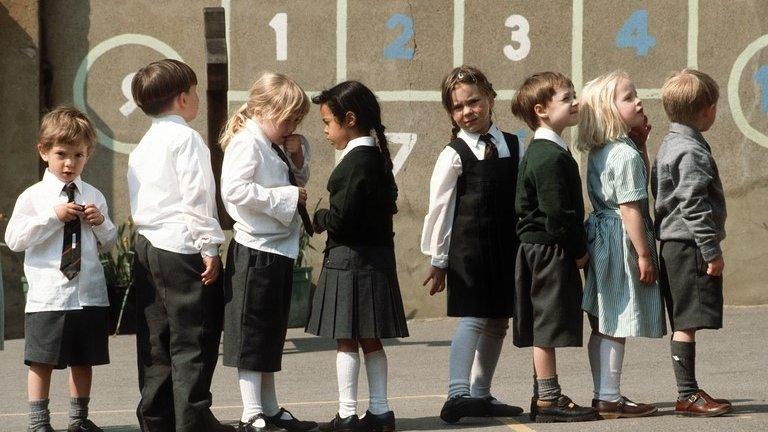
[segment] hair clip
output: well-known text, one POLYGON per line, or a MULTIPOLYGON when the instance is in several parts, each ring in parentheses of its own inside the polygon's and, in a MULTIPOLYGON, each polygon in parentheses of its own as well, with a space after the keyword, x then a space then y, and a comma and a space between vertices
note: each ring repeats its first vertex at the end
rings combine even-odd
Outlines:
POLYGON ((477 78, 473 72, 465 71, 462 70, 457 73, 456 77, 459 82, 469 81, 473 82, 477 82, 477 78))

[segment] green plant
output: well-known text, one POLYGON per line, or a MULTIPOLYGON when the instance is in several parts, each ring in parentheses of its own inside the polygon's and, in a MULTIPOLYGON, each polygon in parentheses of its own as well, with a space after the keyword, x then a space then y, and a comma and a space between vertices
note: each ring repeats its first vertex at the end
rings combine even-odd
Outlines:
POLYGON ((305 230, 302 229, 300 237, 299 246, 299 250, 298 254, 294 267, 297 268, 305 267, 308 263, 308 259, 307 254, 308 250, 316 251, 317 250, 310 242, 310 237, 305 230))
POLYGON ((135 229, 131 221, 119 225, 117 236, 117 241, 113 250, 107 253, 101 253, 99 256, 104 272, 107 285, 107 289, 112 291, 113 297, 120 300, 120 306, 116 326, 115 334, 119 333, 120 326, 129 296, 133 280, 133 269, 135 254, 133 247, 136 234, 135 229))

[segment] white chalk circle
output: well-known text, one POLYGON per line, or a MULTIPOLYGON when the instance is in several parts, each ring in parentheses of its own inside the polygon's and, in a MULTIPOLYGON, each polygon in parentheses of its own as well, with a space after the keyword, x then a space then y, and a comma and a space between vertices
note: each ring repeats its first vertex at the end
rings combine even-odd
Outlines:
MULTIPOLYGON (((100 43, 90 50, 82 61, 77 71, 73 85, 73 99, 75 107, 87 113, 85 97, 85 86, 87 75, 91 67, 100 56, 115 48, 126 45, 139 45, 148 47, 160 53, 167 58, 183 61, 182 57, 170 46, 158 39, 147 35, 126 33, 109 38, 100 43)), ((116 152, 129 154, 137 144, 120 141, 104 132, 97 125, 96 129, 98 141, 104 146, 116 152)))
POLYGON ((728 82, 728 100, 731 112, 735 122, 740 131, 749 139, 762 146, 768 148, 768 136, 750 125, 743 112, 739 95, 739 84, 741 77, 746 65, 753 56, 764 47, 768 46, 768 35, 763 35, 748 45, 737 58, 733 65, 728 82))

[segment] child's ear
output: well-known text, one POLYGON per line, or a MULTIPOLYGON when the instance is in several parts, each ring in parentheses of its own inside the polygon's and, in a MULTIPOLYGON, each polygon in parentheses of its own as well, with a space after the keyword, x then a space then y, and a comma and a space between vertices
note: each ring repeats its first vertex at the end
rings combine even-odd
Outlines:
POLYGON ((344 126, 348 128, 352 128, 356 127, 357 123, 356 115, 352 112, 348 111, 345 115, 343 123, 344 126))
POLYGON ((38 144, 37 147, 38 152, 43 161, 48 162, 48 152, 44 150, 43 146, 40 144, 38 144))
POLYGON ((547 110, 546 107, 541 104, 536 104, 534 107, 534 111, 537 116, 541 118, 547 118, 548 116, 547 110))

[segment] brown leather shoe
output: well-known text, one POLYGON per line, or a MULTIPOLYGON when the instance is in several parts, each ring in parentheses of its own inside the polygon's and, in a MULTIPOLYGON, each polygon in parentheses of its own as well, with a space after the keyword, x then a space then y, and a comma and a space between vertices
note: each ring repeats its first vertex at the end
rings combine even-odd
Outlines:
POLYGON ((683 400, 677 400, 675 407, 675 413, 679 415, 698 417, 713 417, 725 414, 732 410, 731 405, 717 402, 701 389, 683 400))
POLYGON ((538 399, 536 403, 536 409, 535 422, 540 423, 565 422, 572 422, 591 421, 597 419, 597 413, 592 407, 583 407, 575 404, 568 396, 562 395, 555 400, 550 401, 538 399))
POLYGON ((592 400, 592 407, 598 411, 599 418, 604 419, 631 418, 649 416, 657 412, 658 408, 653 405, 633 402, 627 398, 622 396, 620 400, 616 402, 611 402, 595 399, 592 400))

